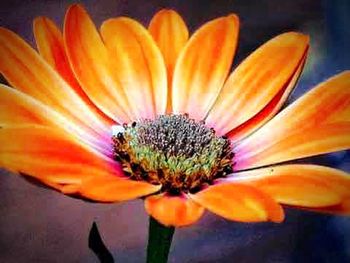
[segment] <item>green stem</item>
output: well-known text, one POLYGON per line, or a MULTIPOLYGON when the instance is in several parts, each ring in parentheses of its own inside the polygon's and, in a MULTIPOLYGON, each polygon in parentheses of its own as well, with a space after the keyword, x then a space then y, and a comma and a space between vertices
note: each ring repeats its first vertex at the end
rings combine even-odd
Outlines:
POLYGON ((167 261, 172 239, 175 229, 174 227, 167 227, 157 222, 154 218, 150 217, 149 224, 149 232, 147 252, 147 263, 166 263, 167 261))

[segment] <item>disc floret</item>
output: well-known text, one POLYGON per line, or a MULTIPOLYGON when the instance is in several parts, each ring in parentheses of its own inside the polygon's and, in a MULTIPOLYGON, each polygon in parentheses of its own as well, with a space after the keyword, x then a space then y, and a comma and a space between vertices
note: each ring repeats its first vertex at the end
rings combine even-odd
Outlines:
POLYGON ((216 136, 214 130, 209 128, 202 122, 198 122, 189 118, 187 114, 179 115, 171 114, 173 115, 160 115, 156 119, 152 120, 147 119, 132 123, 128 125, 124 125, 124 132, 120 132, 113 137, 114 147, 114 156, 117 161, 121 162, 124 171, 131 179, 147 181, 154 184, 162 184, 162 190, 175 193, 182 192, 195 191, 206 184, 210 184, 216 178, 223 177, 228 173, 232 172, 232 161, 233 155, 230 144, 227 138, 216 136))

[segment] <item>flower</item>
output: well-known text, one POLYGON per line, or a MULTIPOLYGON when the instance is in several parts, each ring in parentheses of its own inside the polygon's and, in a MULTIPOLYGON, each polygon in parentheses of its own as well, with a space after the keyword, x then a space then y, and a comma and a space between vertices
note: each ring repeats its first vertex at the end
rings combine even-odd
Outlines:
POLYGON ((1 84, 0 139, 0 166, 33 177, 67 195, 75 195, 101 202, 115 202, 144 197, 146 211, 164 225, 180 226, 189 225, 199 220, 205 209, 230 220, 245 222, 273 221, 282 222, 284 215, 281 204, 321 211, 350 214, 350 180, 346 172, 318 165, 284 163, 300 158, 347 149, 350 145, 350 72, 343 72, 327 80, 278 113, 297 81, 306 60, 309 38, 301 33, 292 32, 281 34, 262 45, 229 74, 238 38, 239 19, 233 14, 213 20, 200 27, 190 38, 186 25, 174 10, 161 10, 151 20, 148 30, 130 18, 120 17, 107 20, 102 25, 99 34, 84 8, 73 4, 66 13, 63 35, 51 20, 42 16, 34 20, 34 32, 39 54, 14 33, 4 28, 0 28, 0 71, 13 88, 1 84))

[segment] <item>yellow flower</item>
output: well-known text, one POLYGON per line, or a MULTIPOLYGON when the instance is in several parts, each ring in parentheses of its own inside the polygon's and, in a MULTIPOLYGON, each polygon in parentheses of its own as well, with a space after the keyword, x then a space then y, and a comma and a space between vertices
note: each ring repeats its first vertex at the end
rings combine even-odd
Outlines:
POLYGON ((185 22, 174 10, 161 10, 151 20, 148 30, 131 18, 121 17, 106 20, 98 33, 86 11, 79 5, 72 5, 66 13, 63 34, 51 20, 41 17, 34 20, 34 32, 39 54, 14 33, 4 28, 0 28, 0 72, 15 89, 0 84, 0 166, 29 175, 66 194, 79 196, 101 202, 115 202, 144 197, 146 211, 163 225, 182 226, 192 224, 201 217, 205 209, 228 219, 245 222, 269 221, 280 222, 285 217, 280 204, 296 206, 315 210, 350 214, 350 180, 348 174, 336 169, 315 165, 282 163, 291 160, 350 148, 350 72, 343 72, 320 84, 294 103, 278 113, 297 81, 306 60, 309 38, 301 33, 291 32, 279 35, 262 45, 229 74, 238 39, 239 19, 233 14, 213 20, 200 27, 190 38, 185 22))

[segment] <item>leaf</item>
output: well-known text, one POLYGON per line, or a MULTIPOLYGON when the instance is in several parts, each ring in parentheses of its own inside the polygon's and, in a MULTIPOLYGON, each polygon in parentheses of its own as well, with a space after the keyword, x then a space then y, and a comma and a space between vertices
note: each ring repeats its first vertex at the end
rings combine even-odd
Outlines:
POLYGON ((103 241, 98 230, 96 222, 93 222, 89 235, 88 244, 89 248, 96 254, 99 259, 101 263, 113 263, 115 262, 111 254, 103 242, 103 241))

